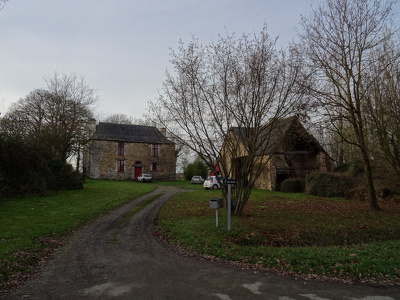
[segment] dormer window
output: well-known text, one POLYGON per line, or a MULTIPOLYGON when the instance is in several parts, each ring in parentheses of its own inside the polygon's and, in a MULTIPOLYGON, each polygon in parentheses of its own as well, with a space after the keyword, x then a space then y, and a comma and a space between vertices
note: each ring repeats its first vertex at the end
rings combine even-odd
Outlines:
POLYGON ((118 142, 118 148, 117 155, 119 156, 123 156, 125 155, 124 146, 124 142, 118 142))

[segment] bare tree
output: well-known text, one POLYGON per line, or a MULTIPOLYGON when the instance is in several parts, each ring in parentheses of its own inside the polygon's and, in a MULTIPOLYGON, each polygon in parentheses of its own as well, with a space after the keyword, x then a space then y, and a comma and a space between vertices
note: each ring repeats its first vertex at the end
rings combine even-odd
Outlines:
POLYGON ((117 124, 134 124, 134 120, 133 117, 128 116, 124 114, 114 114, 107 116, 104 120, 104 122, 112 123, 117 124))
POLYGON ((8 0, 0 0, 0 11, 3 9, 7 1, 10 1, 8 0))
POLYGON ((395 31, 390 23, 394 1, 368 0, 327 0, 312 10, 311 16, 302 20, 303 31, 300 35, 302 51, 310 64, 311 73, 315 76, 314 84, 308 87, 313 92, 318 105, 323 111, 323 116, 345 141, 358 147, 365 172, 365 177, 367 185, 367 193, 371 209, 376 210, 380 209, 377 202, 372 173, 370 151, 368 144, 368 132, 366 126, 367 116, 365 106, 368 101, 370 90, 365 84, 366 76, 379 76, 370 72, 370 55, 374 50, 392 37, 395 31), (352 135, 344 134, 339 124, 345 124, 344 128, 352 128, 352 135))
POLYGON ((269 37, 266 26, 255 36, 244 35, 238 38, 233 34, 225 37, 220 36, 218 42, 204 46, 195 38, 186 46, 181 42, 177 52, 171 53, 174 72, 167 72, 162 91, 158 100, 149 103, 154 120, 163 125, 181 144, 186 146, 211 168, 215 167, 217 163, 225 176, 241 174, 232 201, 234 213, 241 214, 248 200, 256 179, 267 163, 261 154, 270 137, 263 126, 268 120, 272 122, 289 114, 296 110, 295 104, 303 95, 296 90, 295 80, 300 71, 299 61, 295 51, 287 53, 276 50, 276 40, 269 37), (232 159, 237 158, 239 145, 242 145, 244 159, 238 164, 232 165, 232 159), (240 141, 234 140, 231 133, 234 127, 242 133, 240 141))
POLYGON ((155 126, 152 121, 148 119, 145 115, 141 117, 135 117, 129 116, 125 114, 119 113, 115 113, 117 114, 112 114, 107 116, 103 121, 105 122, 119 124, 130 124, 148 126, 155 126))
POLYGON ((23 138, 37 144, 48 154, 55 160, 65 161, 70 155, 78 154, 78 160, 77 164, 79 164, 79 155, 82 143, 86 138, 86 123, 92 115, 92 107, 95 103, 97 99, 95 91, 87 85, 83 77, 79 79, 75 74, 69 75, 60 75, 56 73, 53 77, 46 79, 47 88, 34 90, 28 95, 12 105, 9 112, 5 115, 2 121, 6 129, 10 133, 18 134, 23 138))
POLYGON ((367 111, 369 116, 367 125, 370 131, 372 148, 376 150, 373 152, 384 159, 379 160, 385 162, 385 166, 395 172, 400 180, 400 83, 400 48, 398 43, 391 42, 384 45, 371 54, 370 61, 370 73, 367 77, 367 82, 371 92, 368 94, 367 111))

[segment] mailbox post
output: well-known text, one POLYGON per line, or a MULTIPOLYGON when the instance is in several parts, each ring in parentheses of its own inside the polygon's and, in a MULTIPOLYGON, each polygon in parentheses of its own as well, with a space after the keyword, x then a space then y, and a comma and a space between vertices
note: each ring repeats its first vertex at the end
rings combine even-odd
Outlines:
POLYGON ((210 209, 215 209, 216 213, 216 227, 218 227, 218 209, 223 207, 223 199, 210 199, 210 209))
POLYGON ((223 182, 226 185, 228 185, 228 191, 227 208, 227 230, 230 231, 231 227, 231 188, 232 184, 237 184, 237 180, 235 179, 224 179, 223 182))

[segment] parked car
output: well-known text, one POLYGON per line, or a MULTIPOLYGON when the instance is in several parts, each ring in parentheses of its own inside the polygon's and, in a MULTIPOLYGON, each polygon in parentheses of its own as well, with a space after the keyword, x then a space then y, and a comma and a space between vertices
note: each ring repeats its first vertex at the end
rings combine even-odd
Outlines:
POLYGON ((191 180, 191 184, 203 184, 204 182, 204 178, 203 180, 202 176, 193 176, 191 180))
POLYGON ((215 190, 220 188, 220 183, 218 181, 216 176, 210 176, 204 181, 203 186, 206 189, 213 189, 215 190))
POLYGON ((138 177, 137 178, 138 182, 143 182, 141 183, 147 182, 151 183, 152 182, 152 178, 150 174, 142 174, 138 177))

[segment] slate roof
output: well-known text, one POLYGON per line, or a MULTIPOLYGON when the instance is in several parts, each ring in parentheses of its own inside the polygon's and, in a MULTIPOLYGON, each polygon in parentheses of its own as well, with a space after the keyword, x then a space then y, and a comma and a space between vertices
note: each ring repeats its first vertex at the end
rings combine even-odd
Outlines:
POLYGON ((94 140, 116 141, 123 142, 144 143, 155 144, 175 144, 166 138, 157 128, 152 126, 132 125, 123 124, 105 123, 100 122, 96 127, 96 131, 91 139, 94 140))
MULTIPOLYGON (((273 121, 263 125, 262 129, 262 133, 258 135, 259 137, 257 148, 258 155, 266 154, 270 154, 274 153, 279 146, 283 141, 288 134, 290 130, 295 129, 300 133, 304 134, 304 138, 308 140, 310 148, 312 148, 318 151, 324 151, 320 144, 317 141, 303 126, 296 115, 290 117, 284 118, 273 121)), ((246 136, 249 137, 254 134, 254 129, 248 130, 241 128, 236 127, 231 129, 236 136, 242 137, 242 141, 247 141, 246 136)))

